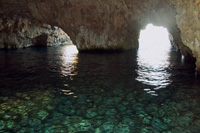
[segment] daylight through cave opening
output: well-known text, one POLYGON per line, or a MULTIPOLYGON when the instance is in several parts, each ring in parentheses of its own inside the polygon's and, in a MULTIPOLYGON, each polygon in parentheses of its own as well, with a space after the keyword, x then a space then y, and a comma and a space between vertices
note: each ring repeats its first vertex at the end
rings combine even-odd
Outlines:
MULTIPOLYGON (((171 47, 172 47, 170 43, 168 30, 166 28, 162 27, 153 26, 152 24, 148 24, 145 30, 141 30, 140 35, 139 41, 138 58, 137 56, 138 67, 137 71, 138 75, 137 80, 147 85, 153 86, 155 90, 159 90, 157 89, 163 88, 170 84, 170 74, 166 71, 170 64, 169 59, 170 55, 169 55, 171 47)), ((149 90, 151 91, 149 92, 155 92, 153 91, 149 90)), ((157 95, 153 93, 152 95, 157 95)))

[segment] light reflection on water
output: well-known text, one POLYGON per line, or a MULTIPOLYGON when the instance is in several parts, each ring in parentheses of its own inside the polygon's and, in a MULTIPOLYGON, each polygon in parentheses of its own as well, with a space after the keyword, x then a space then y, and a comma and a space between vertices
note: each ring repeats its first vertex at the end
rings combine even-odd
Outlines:
MULTIPOLYGON (((78 51, 76 47, 77 46, 71 45, 68 45, 64 46, 64 47, 61 52, 62 54, 61 58, 62 62, 61 69, 61 73, 64 77, 68 77, 69 75, 69 79, 72 80, 73 80, 73 76, 74 76, 78 74, 77 68, 78 58, 78 51)), ((64 89, 60 91, 65 95, 74 95, 74 91, 73 93, 72 91, 68 89, 64 89)), ((65 87, 69 87, 69 86, 66 82, 64 85, 65 87)))
POLYGON ((170 82, 169 76, 170 78, 170 73, 166 72, 170 64, 169 59, 169 54, 171 46, 170 43, 168 36, 168 32, 167 29, 160 27, 155 27, 151 24, 147 26, 145 30, 142 30, 140 34, 139 45, 137 61, 138 61, 138 69, 136 70, 139 76, 135 79, 147 85, 154 86, 152 90, 148 88, 144 90, 153 95, 158 96, 156 95, 154 90, 157 90, 165 87, 170 84, 171 80, 170 82))
POLYGON ((78 51, 76 47, 77 46, 72 45, 69 45, 65 46, 62 50, 62 58, 61 56, 62 61, 61 72, 63 75, 64 76, 72 76, 77 75, 76 66, 78 62, 78 51))

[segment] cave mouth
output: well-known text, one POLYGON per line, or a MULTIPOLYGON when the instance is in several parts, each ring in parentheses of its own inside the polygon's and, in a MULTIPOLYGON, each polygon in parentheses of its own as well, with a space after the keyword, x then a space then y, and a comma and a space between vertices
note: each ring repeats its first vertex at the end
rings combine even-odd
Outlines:
MULTIPOLYGON (((170 64, 169 60, 170 58, 170 51, 172 46, 171 45, 169 38, 169 33, 167 29, 163 27, 153 26, 152 24, 148 24, 144 30, 141 30, 140 34, 139 43, 139 47, 137 55, 138 70, 137 68, 138 77, 135 79, 147 85, 153 86, 153 90, 158 90, 158 89, 163 88, 170 84, 170 73, 166 72, 170 64)), ((152 90, 148 89, 147 90, 153 94, 151 95, 157 95, 152 90)))
POLYGON ((144 30, 141 30, 139 40, 139 49, 149 48, 150 49, 155 50, 154 48, 156 48, 156 50, 161 50, 170 48, 171 46, 169 37, 169 33, 167 29, 163 27, 159 26, 155 26, 152 24, 148 24, 144 30))

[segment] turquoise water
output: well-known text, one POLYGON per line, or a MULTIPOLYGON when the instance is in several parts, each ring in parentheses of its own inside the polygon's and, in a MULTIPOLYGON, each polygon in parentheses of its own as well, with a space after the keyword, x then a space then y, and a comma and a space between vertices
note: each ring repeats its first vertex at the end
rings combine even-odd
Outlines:
POLYGON ((185 61, 179 52, 172 48, 167 51, 157 52, 161 55, 150 56, 147 52, 142 53, 143 50, 120 53, 78 53, 69 46, 64 46, 60 47, 40 48, 32 48, 17 50, 0 50, 0 132, 39 133, 59 133, 63 132, 68 133, 146 133, 198 133, 200 130, 200 78, 195 75, 195 66, 189 62, 185 61))

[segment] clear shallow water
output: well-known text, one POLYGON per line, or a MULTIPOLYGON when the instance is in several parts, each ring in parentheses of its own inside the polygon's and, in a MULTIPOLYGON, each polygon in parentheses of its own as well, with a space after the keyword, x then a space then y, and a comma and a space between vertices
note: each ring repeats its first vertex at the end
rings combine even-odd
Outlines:
POLYGON ((200 78, 195 76, 194 66, 182 60, 181 54, 172 48, 167 53, 163 52, 164 58, 161 57, 164 61, 155 66, 147 65, 151 62, 155 62, 155 58, 149 61, 145 60, 144 55, 141 51, 133 51, 122 53, 80 53, 72 52, 71 48, 67 46, 62 47, 40 48, 31 48, 18 50, 0 51, 0 132, 42 132, 66 132, 75 133, 79 132, 114 133, 148 133, 152 132, 175 133, 195 133, 200 131, 200 78))

